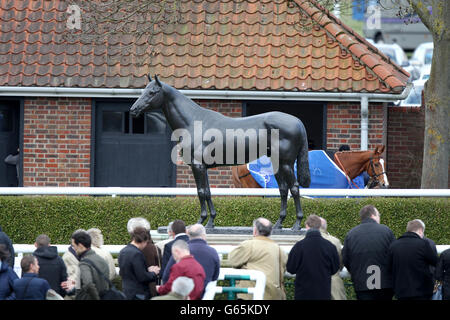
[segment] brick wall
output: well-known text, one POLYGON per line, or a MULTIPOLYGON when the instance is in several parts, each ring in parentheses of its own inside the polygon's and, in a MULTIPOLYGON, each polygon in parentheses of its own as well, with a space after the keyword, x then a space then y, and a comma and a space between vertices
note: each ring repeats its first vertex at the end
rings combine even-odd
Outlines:
MULTIPOLYGON (((197 103, 201 106, 221 113, 227 116, 234 117, 242 117, 242 101, 222 100, 198 100, 197 103)), ((227 166, 223 167, 208 169, 208 174, 210 187, 216 187, 225 188, 233 186, 231 174, 231 168, 227 166)), ((195 182, 190 167, 181 161, 178 161, 177 166, 177 178, 176 183, 177 187, 196 187, 195 182)))
MULTIPOLYGON (((327 150, 337 151, 342 144, 348 144, 352 150, 358 150, 362 147, 360 146, 361 130, 361 118, 360 103, 343 103, 329 102, 327 105, 327 150)), ((369 106, 369 123, 368 146, 369 149, 375 148, 377 145, 384 144, 384 138, 383 134, 384 130, 384 124, 387 120, 383 108, 382 104, 371 104, 369 106)))
POLYGON ((423 108, 411 107, 413 108, 403 107, 389 107, 388 112, 388 148, 387 169, 389 181, 392 188, 420 188, 423 157, 424 137, 424 131, 425 121, 423 108))
POLYGON ((23 169, 23 186, 42 186, 79 187, 90 186, 90 158, 91 136, 91 100, 87 98, 26 98, 24 102, 23 169))

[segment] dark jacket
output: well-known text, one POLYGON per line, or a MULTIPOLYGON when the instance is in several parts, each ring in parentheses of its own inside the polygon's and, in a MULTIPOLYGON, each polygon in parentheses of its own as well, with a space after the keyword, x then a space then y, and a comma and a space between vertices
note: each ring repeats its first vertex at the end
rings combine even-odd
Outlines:
POLYGON ((430 269, 430 265, 435 266, 437 262, 437 256, 431 247, 428 241, 424 240, 420 236, 413 232, 405 232, 397 241, 393 242, 389 249, 389 264, 392 270, 393 285, 395 296, 399 299, 403 298, 422 297, 431 297, 434 285, 430 269))
POLYGON ((80 255, 79 269, 80 271, 80 290, 77 290, 75 299, 80 300, 100 300, 100 296, 105 290, 109 289, 109 282, 103 277, 109 278, 109 268, 105 260, 94 252, 93 250, 89 249, 80 255), (91 264, 92 263, 101 271, 101 275, 91 264), (89 262, 85 261, 89 259, 89 262))
POLYGON ((450 300, 450 249, 446 249, 448 250, 443 251, 440 256, 438 262, 436 266, 436 271, 435 275, 437 280, 442 282, 442 288, 443 300, 450 300))
POLYGON ((47 280, 39 278, 37 274, 31 273, 23 273, 22 278, 14 280, 13 287, 14 292, 17 300, 45 300, 47 292, 50 288, 50 286, 47 280))
MULTIPOLYGON (((193 239, 188 242, 191 255, 201 264, 205 272, 206 277, 205 280, 205 287, 210 281, 214 281, 218 278, 220 271, 220 259, 216 250, 207 244, 206 240, 200 239, 193 239)), ((172 256, 167 265, 162 278, 163 282, 164 283, 168 281, 170 273, 170 269, 175 262, 172 256)))
POLYGON ((0 271, 0 300, 11 300, 15 299, 15 295, 13 289, 13 284, 14 280, 18 279, 17 275, 5 260, 1 262, 0 271))
POLYGON ((3 232, 1 226, 0 229, 0 244, 4 244, 9 252, 10 254, 9 259, 8 257, 7 262, 13 269, 15 260, 15 255, 14 248, 12 242, 6 233, 3 232))
POLYGON ((127 298, 131 300, 139 298, 144 299, 150 299, 150 294, 149 283, 157 280, 156 274, 152 272, 148 272, 145 259, 142 251, 132 244, 129 244, 119 252, 118 262, 120 270, 120 275, 122 279, 122 289, 127 298))
POLYGON ((51 288, 59 294, 64 297, 66 293, 64 289, 61 286, 61 282, 66 281, 67 279, 67 270, 63 260, 58 254, 57 247, 53 246, 43 247, 38 248, 34 251, 33 255, 37 257, 40 266, 39 271, 39 277, 45 279, 49 282, 51 288))
POLYGON ((345 238, 342 253, 343 262, 350 274, 354 285, 355 291, 365 291, 370 289, 367 286, 367 280, 373 274, 367 269, 371 266, 378 266, 380 269, 380 276, 381 278, 380 289, 392 288, 392 278, 388 266, 388 253, 389 247, 395 239, 393 232, 386 226, 378 223, 369 217, 368 219, 363 220, 360 224, 349 231, 345 238))
POLYGON ((175 237, 174 240, 171 241, 165 244, 163 252, 163 255, 161 263, 161 272, 163 272, 165 270, 168 263, 172 255, 171 248, 175 241, 179 240, 183 240, 187 242, 189 241, 189 237, 185 234, 181 234, 181 235, 175 237))
POLYGON ((288 260, 286 266, 288 272, 292 274, 296 274, 295 285, 295 300, 331 300, 331 277, 339 270, 340 264, 339 256, 335 246, 329 241, 323 238, 318 230, 311 229, 308 230, 304 239, 296 243, 289 253, 288 260))

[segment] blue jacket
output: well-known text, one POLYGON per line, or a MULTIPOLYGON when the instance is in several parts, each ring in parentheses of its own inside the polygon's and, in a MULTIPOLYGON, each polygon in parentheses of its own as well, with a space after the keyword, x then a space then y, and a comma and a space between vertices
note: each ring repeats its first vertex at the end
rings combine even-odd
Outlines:
MULTIPOLYGON (((206 287, 208 282, 217 280, 220 272, 220 259, 216 250, 207 244, 206 240, 200 239, 193 239, 188 242, 190 253, 202 266, 205 272, 206 278, 205 276, 204 286, 206 287)), ((170 273, 170 269, 175 262, 175 260, 171 257, 163 274, 163 283, 167 282, 169 278, 170 273)))
POLYGON ((1 261, 0 264, 0 300, 11 300, 15 299, 15 296, 13 290, 13 281, 18 278, 17 274, 16 274, 6 261, 1 261))
POLYGON ((47 292, 50 288, 50 286, 47 280, 39 278, 37 274, 31 273, 23 273, 22 278, 14 280, 13 286, 17 301, 18 300, 45 300, 47 292))

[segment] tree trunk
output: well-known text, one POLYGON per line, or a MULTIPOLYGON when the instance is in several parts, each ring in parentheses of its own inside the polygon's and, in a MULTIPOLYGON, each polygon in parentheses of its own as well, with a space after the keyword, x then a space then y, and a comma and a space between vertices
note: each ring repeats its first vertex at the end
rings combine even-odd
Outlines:
POLYGON ((434 35, 434 50, 430 77, 425 86, 425 129, 423 162, 421 188, 437 188, 448 189, 449 154, 450 150, 449 145, 449 119, 450 97, 450 40, 445 38, 439 39, 434 35))

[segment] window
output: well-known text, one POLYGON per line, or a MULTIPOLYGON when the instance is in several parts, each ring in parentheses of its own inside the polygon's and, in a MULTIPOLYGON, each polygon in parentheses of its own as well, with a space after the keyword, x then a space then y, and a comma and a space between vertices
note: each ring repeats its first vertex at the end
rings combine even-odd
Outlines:
POLYGON ((103 132, 118 133, 122 133, 123 131, 124 117, 124 113, 122 112, 110 111, 103 111, 102 115, 103 117, 103 132))
POLYGON ((12 115, 10 110, 0 110, 0 132, 8 132, 12 131, 12 115))

